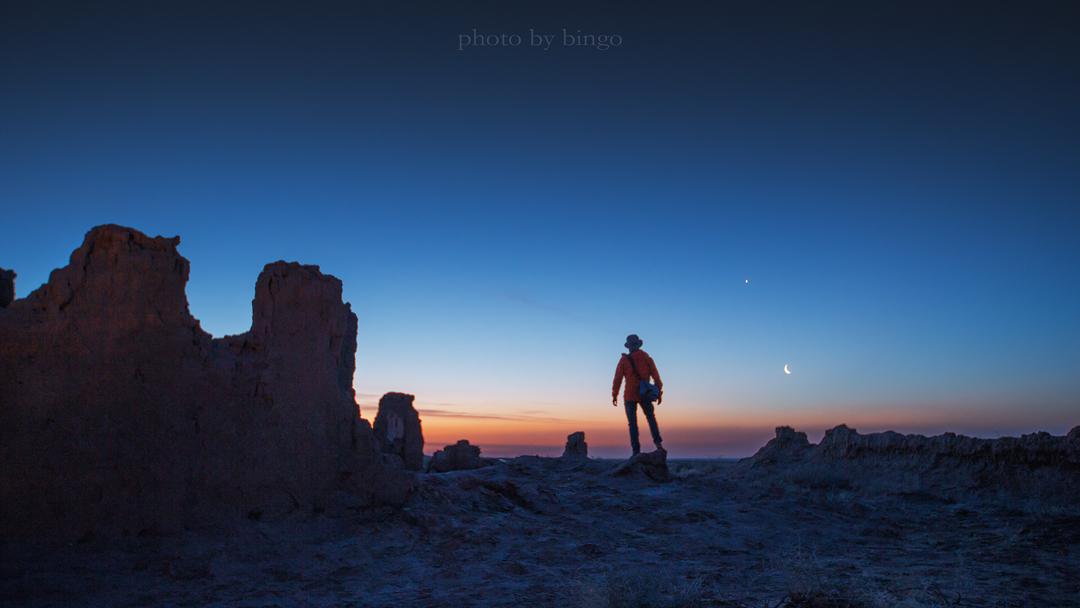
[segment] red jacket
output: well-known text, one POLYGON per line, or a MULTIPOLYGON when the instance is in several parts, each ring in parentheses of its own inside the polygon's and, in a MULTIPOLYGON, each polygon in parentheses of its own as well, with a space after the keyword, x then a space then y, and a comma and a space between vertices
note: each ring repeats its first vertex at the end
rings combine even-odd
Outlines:
POLYGON ((639 380, 648 380, 650 376, 658 388, 662 391, 663 384, 653 359, 644 350, 636 350, 631 355, 634 359, 634 365, 641 374, 646 376, 643 378, 639 378, 625 355, 620 357, 615 372, 612 388, 612 395, 613 399, 617 397, 620 385, 625 377, 624 401, 636 401, 640 400, 639 389, 639 380))

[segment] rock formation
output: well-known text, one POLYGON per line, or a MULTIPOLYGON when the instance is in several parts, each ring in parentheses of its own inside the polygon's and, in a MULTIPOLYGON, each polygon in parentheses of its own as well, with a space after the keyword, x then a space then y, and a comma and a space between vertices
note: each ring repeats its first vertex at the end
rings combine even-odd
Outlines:
POLYGON ((566 443, 562 457, 570 459, 584 459, 588 458, 588 447, 585 438, 585 433, 580 431, 568 434, 566 443))
POLYGON ((0 308, 5 308, 15 299, 15 284, 16 272, 0 268, 0 308))
POLYGON ((819 444, 809 444, 804 433, 797 433, 789 427, 777 427, 775 436, 753 456, 739 462, 744 471, 786 470, 804 478, 820 473, 862 487, 889 486, 895 491, 916 491, 960 495, 964 491, 982 489, 1023 494, 1053 488, 1055 495, 1080 497, 1080 427, 1073 428, 1066 436, 1055 436, 1042 432, 1013 437, 986 439, 948 433, 930 437, 914 434, 906 435, 890 431, 862 435, 843 424, 827 431, 819 444))
POLYGON ((796 432, 789 427, 777 427, 776 436, 746 461, 757 465, 770 464, 784 460, 791 461, 812 460, 831 461, 881 458, 904 459, 932 464, 948 459, 1031 466, 1059 466, 1080 468, 1080 426, 1073 429, 1065 436, 1055 436, 1042 432, 1013 437, 986 439, 948 433, 930 437, 914 434, 905 435, 891 431, 863 435, 845 425, 840 425, 826 431, 822 441, 815 445, 809 444, 804 433, 796 432))
POLYGON ((450 471, 476 469, 486 465, 485 461, 480 456, 481 451, 479 446, 470 445, 469 441, 463 439, 453 445, 449 445, 434 453, 428 465, 428 471, 441 473, 450 471))
POLYGON ((133 229, 108 224, 91 230, 66 267, 53 271, 46 285, 0 311, 0 492, 0 532, 5 536, 76 538, 147 531, 164 532, 223 515, 262 517, 321 507, 328 496, 344 488, 373 500, 402 500, 409 482, 381 468, 370 426, 360 418, 352 387, 357 319, 341 298, 341 282, 311 266, 280 262, 266 265, 256 283, 251 331, 213 340, 190 314, 184 290, 190 265, 177 251, 179 238, 149 237, 133 229))
POLYGON ((423 468, 423 439, 421 423, 418 413, 413 406, 414 396, 409 394, 391 392, 384 395, 380 400, 373 426, 375 437, 385 458, 391 460, 407 469, 418 471, 423 468))
POLYGON ((670 481, 670 475, 666 460, 667 452, 663 449, 658 449, 652 452, 645 452, 634 454, 631 458, 615 467, 610 473, 614 476, 629 476, 634 475, 646 477, 654 481, 670 481))
POLYGON ((754 455, 754 461, 760 464, 774 464, 801 460, 810 446, 806 434, 802 432, 796 432, 792 427, 782 426, 775 429, 776 437, 771 440, 754 455))
POLYGON ((963 460, 984 460, 1000 464, 1013 464, 1033 467, 1044 466, 1063 466, 1080 468, 1080 427, 1073 428, 1067 436, 1056 437, 1044 432, 1033 433, 1018 437, 1005 437, 994 439, 983 439, 948 433, 931 437, 919 435, 904 435, 891 431, 862 435, 844 424, 827 431, 815 450, 815 457, 829 459, 846 459, 888 456, 937 460, 944 458, 963 460))

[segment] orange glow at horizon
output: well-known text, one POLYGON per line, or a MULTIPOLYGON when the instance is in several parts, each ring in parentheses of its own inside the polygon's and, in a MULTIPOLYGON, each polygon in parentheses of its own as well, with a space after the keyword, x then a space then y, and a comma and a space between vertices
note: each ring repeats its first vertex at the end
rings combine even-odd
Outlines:
MULTIPOLYGON (((944 406, 854 408, 836 406, 816 408, 812 411, 779 411, 757 408, 735 411, 730 407, 713 409, 704 421, 700 410, 658 406, 657 416, 666 447, 674 456, 739 457, 750 455, 771 438, 776 426, 789 426, 806 433, 812 442, 818 441, 826 429, 845 424, 862 432, 892 430, 903 433, 937 434, 948 431, 979 436, 996 436, 1045 430, 1062 434, 1068 430, 1058 428, 1044 420, 1018 420, 1015 412, 952 404, 944 406)), ((600 455, 617 456, 630 449, 624 409, 617 407, 577 409, 574 414, 585 412, 588 416, 549 417, 508 413, 450 412, 419 407, 425 441, 425 452, 430 453, 463 438, 480 447, 490 456, 513 456, 523 454, 559 455, 569 433, 583 430, 591 450, 600 455)), ((643 416, 639 414, 639 433, 645 450, 650 446, 648 430, 643 416)))
MULTIPOLYGON (((673 457, 739 457, 751 455, 774 436, 776 426, 789 426, 806 433, 811 442, 817 442, 827 429, 843 424, 864 433, 886 431, 932 435, 948 432, 981 437, 993 437, 1043 431, 1062 436, 1078 423, 1074 403, 1041 395, 973 394, 961 398, 937 399, 926 396, 917 399, 888 401, 846 396, 844 400, 821 403, 805 400, 763 400, 720 394, 699 398, 672 390, 656 411, 665 446, 673 457), (1036 409, 1025 405, 1033 400, 1040 404, 1036 409)), ((485 455, 502 457, 526 454, 560 455, 568 434, 583 430, 592 454, 607 457, 621 457, 630 451, 623 404, 613 408, 603 394, 565 395, 565 400, 543 401, 530 391, 514 392, 492 388, 482 391, 446 387, 434 393, 417 391, 415 406, 420 414, 425 442, 424 451, 429 454, 463 438, 480 447, 485 455)), ((380 396, 390 387, 367 386, 367 392, 356 391, 363 418, 374 421, 380 396)), ((638 413, 639 434, 644 450, 652 447, 644 417, 638 413)))

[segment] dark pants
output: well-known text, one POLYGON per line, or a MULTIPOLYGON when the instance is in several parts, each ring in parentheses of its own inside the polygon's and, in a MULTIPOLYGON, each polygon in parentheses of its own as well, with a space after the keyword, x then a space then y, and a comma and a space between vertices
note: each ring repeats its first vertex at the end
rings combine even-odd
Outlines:
MULTIPOLYGON (((638 402, 630 401, 625 401, 625 411, 627 416, 632 450, 635 454, 640 452, 640 446, 637 419, 637 408, 638 402)), ((654 405, 650 402, 640 402, 641 408, 648 423, 654 444, 660 444, 662 441, 655 416, 654 409, 654 405)))

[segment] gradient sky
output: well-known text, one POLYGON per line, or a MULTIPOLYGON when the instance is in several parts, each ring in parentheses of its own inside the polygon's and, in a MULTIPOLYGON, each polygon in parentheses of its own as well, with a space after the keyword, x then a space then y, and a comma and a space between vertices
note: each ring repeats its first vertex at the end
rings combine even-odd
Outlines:
POLYGON ((62 3, 26 1, 0 6, 0 266, 16 269, 20 298, 45 281, 95 224, 121 223, 151 234, 181 235, 181 252, 192 262, 188 295, 192 312, 214 336, 247 331, 255 279, 263 264, 280 258, 316 264, 339 277, 360 321, 356 385, 365 418, 383 391, 415 392, 430 450, 465 436, 492 454, 557 453, 567 433, 584 429, 595 454, 625 454, 625 419, 608 402, 611 376, 626 333, 640 333, 667 383, 659 418, 673 456, 746 455, 784 424, 819 434, 842 421, 859 429, 999 435, 1045 430, 1060 434, 1080 422, 1080 19, 1069 3, 960 4, 753 2, 719 3, 382 2, 62 3), (605 50, 560 45, 562 30, 621 35, 622 46, 605 50), (524 34, 522 46, 458 49, 459 34, 524 34), (528 47, 528 28, 558 35, 550 51, 528 47))

